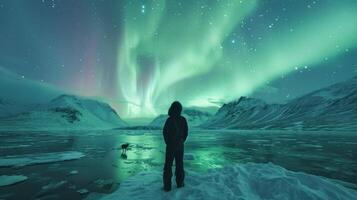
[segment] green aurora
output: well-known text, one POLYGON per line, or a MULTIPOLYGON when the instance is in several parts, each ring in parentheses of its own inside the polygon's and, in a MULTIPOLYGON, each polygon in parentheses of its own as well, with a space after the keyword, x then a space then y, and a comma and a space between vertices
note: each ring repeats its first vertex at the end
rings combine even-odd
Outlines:
MULTIPOLYGON (((357 0, 276 0, 272 1, 254 0, 112 0, 80 0, 76 1, 54 0, 28 1, 20 0, 12 1, 0 1, 0 66, 10 73, 37 85, 53 86, 69 93, 96 98, 110 103, 123 118, 151 118, 159 114, 166 113, 171 101, 178 100, 186 107, 218 108, 222 104, 243 96, 250 96, 277 103, 284 102, 311 91, 346 79, 357 74, 357 0), (265 93, 259 96, 259 92, 265 93)), ((4 98, 11 96, 3 93, 4 98)))
MULTIPOLYGON (((261 1, 254 0, 238 1, 231 1, 227 0, 215 1, 187 1, 176 3, 161 1, 134 2, 130 1, 124 5, 125 11, 125 23, 118 53, 118 85, 124 98, 129 102, 127 110, 129 116, 146 116, 155 115, 163 111, 169 102, 178 99, 186 106, 214 106, 216 101, 227 101, 232 100, 242 95, 249 95, 262 85, 284 74, 292 72, 297 68, 311 66, 338 55, 357 45, 357 27, 355 22, 357 18, 356 3, 348 4, 336 3, 310 12, 302 13, 288 23, 277 25, 267 25, 267 29, 258 32, 253 40, 244 34, 244 20, 255 13, 261 1), (233 34, 239 39, 231 39, 233 34)), ((273 22, 278 23, 279 17, 273 22)))

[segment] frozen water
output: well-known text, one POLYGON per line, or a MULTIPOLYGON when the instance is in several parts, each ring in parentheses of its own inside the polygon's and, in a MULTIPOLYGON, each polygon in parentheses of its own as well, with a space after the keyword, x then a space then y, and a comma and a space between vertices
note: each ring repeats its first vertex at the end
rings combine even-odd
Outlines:
POLYGON ((11 185, 24 181, 28 179, 28 177, 21 175, 1 175, 0 178, 0 186, 4 186, 11 185))
POLYGON ((161 199, 246 199, 254 200, 271 199, 312 200, 337 200, 352 200, 357 196, 357 192, 353 190, 346 188, 328 179, 321 177, 304 173, 289 171, 279 166, 271 164, 262 164, 249 163, 245 164, 237 165, 211 170, 204 174, 192 172, 187 172, 185 187, 181 189, 177 189, 173 186, 173 191, 166 193, 162 191, 162 172, 142 172, 122 183, 117 191, 101 198, 102 200, 127 199, 138 199, 142 200, 161 199))
POLYGON ((186 153, 184 156, 184 160, 195 160, 195 158, 194 154, 190 153, 186 153))
MULTIPOLYGON (((186 178, 186 187, 178 191, 173 183, 173 192, 166 194, 160 190, 162 186, 162 170, 165 153, 165 145, 162 139, 162 131, 132 130, 111 130, 113 131, 87 132, 3 132, 0 136, 0 146, 5 147, 9 146, 13 148, 0 149, 0 160, 15 154, 17 159, 27 157, 33 159, 50 152, 54 153, 51 157, 56 160, 60 158, 59 154, 70 151, 81 152, 87 156, 74 161, 58 162, 17 168, 7 167, 0 167, 0 175, 27 175, 29 179, 15 185, 0 187, 0 199, 26 199, 30 196, 40 199, 51 199, 55 193, 58 199, 80 199, 89 196, 96 198, 101 195, 91 195, 95 192, 107 195, 122 187, 119 191, 126 189, 126 180, 143 171, 151 171, 143 179, 136 188, 147 182, 146 177, 151 174, 156 182, 149 188, 137 192, 145 192, 150 189, 160 193, 159 198, 163 196, 171 199, 178 195, 184 198, 184 191, 192 192, 204 191, 195 184, 207 188, 216 187, 210 181, 206 181, 207 176, 215 174, 204 174, 209 169, 247 162, 262 163, 272 162, 289 170, 302 172, 341 181, 339 184, 357 191, 357 174, 355 168, 357 162, 355 158, 357 135, 338 132, 297 132, 275 131, 191 131, 185 147, 185 168, 188 172, 186 178), (42 187, 61 181, 67 181, 67 183, 56 189, 43 190, 42 187), (126 159, 120 158, 122 143, 130 143, 126 159), (84 188, 88 190, 90 194, 81 194, 76 191, 84 188), (22 143, 31 145, 28 147, 14 148, 22 143), (78 171, 77 175, 71 175, 70 171, 78 171), (125 134, 129 132, 133 134, 125 134)), ((223 187, 235 188, 229 184, 237 184, 239 179, 245 180, 238 183, 248 183, 241 174, 237 177, 232 176, 226 169, 226 176, 230 175, 228 179, 238 179, 228 183, 223 187)), ((297 181, 288 174, 283 180, 290 185, 290 180, 297 181)), ((192 195, 187 196, 191 198, 205 199, 206 198, 192 195)), ((259 188, 250 183, 249 188, 259 188)), ((217 176, 217 181, 224 177, 217 176)), ((265 180, 261 185, 268 185, 265 180)), ((272 174, 268 170, 265 174, 272 174)), ((335 192, 334 188, 329 190, 335 192)))
POLYGON ((8 156, 0 158, 0 167, 10 167, 14 166, 18 167, 37 164, 49 163, 54 162, 71 160, 78 159, 85 156, 83 153, 75 151, 65 151, 63 152, 42 153, 36 154, 29 154, 14 156, 8 156))

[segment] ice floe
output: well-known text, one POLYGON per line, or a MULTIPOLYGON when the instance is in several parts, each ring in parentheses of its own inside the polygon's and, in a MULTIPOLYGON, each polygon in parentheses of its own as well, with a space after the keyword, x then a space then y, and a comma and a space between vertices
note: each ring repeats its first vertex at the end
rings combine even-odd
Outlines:
POLYGON ((68 182, 66 181, 60 181, 58 182, 52 182, 47 185, 43 186, 42 185, 42 190, 53 190, 58 188, 62 186, 68 182))
POLYGON ((84 188, 82 189, 77 190, 78 193, 82 194, 86 194, 90 191, 84 188))
POLYGON ((63 161, 72 160, 78 159, 85 156, 83 153, 75 151, 65 151, 63 152, 39 153, 37 154, 28 154, 12 156, 0 157, 0 167, 13 167, 11 166, 20 167, 30 165, 41 164, 55 162, 63 161))
POLYGON ((78 170, 73 170, 69 172, 69 175, 75 175, 79 173, 78 170))
POLYGON ((11 185, 24 181, 28 179, 28 177, 21 175, 1 175, 0 178, 0 186, 6 186, 11 185))

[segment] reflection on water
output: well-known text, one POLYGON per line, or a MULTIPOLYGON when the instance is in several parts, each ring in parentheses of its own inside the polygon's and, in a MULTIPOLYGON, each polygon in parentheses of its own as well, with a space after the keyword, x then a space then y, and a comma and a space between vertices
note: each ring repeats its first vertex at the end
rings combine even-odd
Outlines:
MULTIPOLYGON (((29 195, 33 197, 41 193, 42 187, 50 182, 57 182, 66 181, 62 188, 52 191, 60 198, 83 198, 84 196, 78 193, 78 189, 85 188, 92 192, 108 192, 98 182, 118 183, 143 170, 162 170, 164 159, 164 151, 165 147, 162 137, 161 131, 146 131, 119 130, 121 131, 83 132, 69 135, 68 133, 0 133, 0 156, 17 155, 32 153, 57 152, 71 150, 83 152, 87 156, 78 160, 37 165, 20 168, 0 168, 0 174, 22 174, 30 177, 26 182, 12 186, 0 188, 0 194, 11 194, 9 199, 20 199, 29 195), (130 143, 126 153, 122 155, 121 145, 125 143, 130 143), (79 172, 75 175, 67 175, 74 170, 79 172), (21 194, 15 194, 15 190, 22 190, 21 194)), ((357 138, 356 134, 332 133, 291 133, 282 132, 202 131, 191 131, 185 146, 185 168, 196 171, 205 171, 211 168, 215 168, 234 163, 257 162, 272 162, 291 170, 304 172, 340 180, 357 185, 357 138)))

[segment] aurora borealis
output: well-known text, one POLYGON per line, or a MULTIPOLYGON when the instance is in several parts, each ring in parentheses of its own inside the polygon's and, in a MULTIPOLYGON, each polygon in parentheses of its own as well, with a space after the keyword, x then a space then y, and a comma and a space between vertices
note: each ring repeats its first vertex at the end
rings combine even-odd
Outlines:
POLYGON ((24 78, 47 83, 80 95, 95 96, 110 102, 123 117, 147 117, 166 112, 167 106, 174 100, 179 100, 186 106, 216 106, 237 98, 242 95, 253 95, 262 90, 266 92, 273 88, 279 101, 284 101, 283 97, 292 98, 322 86, 357 74, 356 48, 357 44, 357 1, 351 0, 334 1, 324 0, 307 1, 293 0, 264 1, 260 0, 218 0, 196 1, 184 0, 100 1, 40 0, 36 1, 0 0, 0 66, 24 78), (296 76, 300 82, 293 82, 284 79, 296 80, 296 76))

